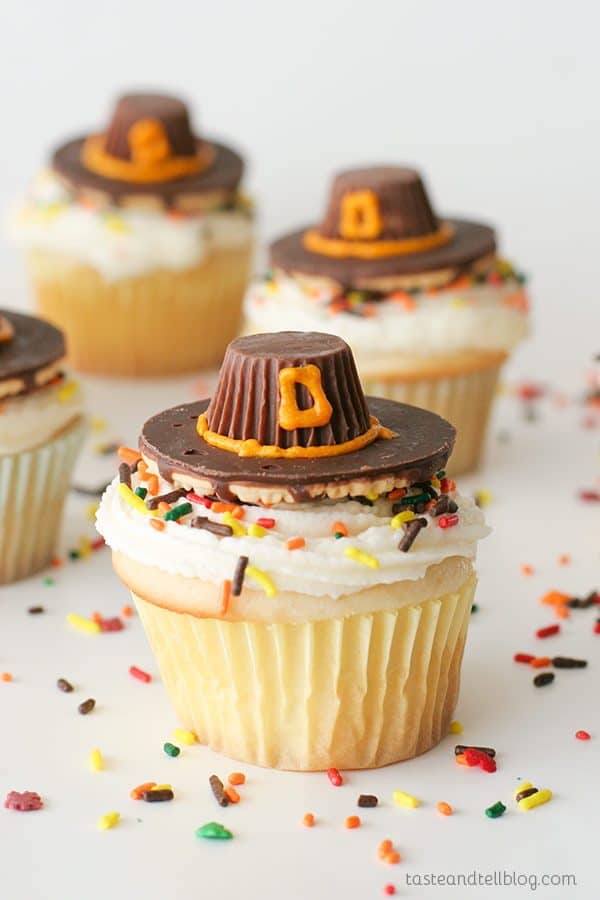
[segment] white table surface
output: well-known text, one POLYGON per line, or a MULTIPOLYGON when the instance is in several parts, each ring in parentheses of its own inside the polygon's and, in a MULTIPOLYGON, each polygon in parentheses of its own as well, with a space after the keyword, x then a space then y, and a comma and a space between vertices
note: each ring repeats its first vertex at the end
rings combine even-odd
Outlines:
MULTIPOLYGON (((54 586, 44 586, 41 576, 0 590, 0 671, 12 672, 14 681, 0 684, 0 800, 12 789, 39 791, 46 804, 41 812, 21 813, 0 808, 0 897, 5 900, 159 900, 169 897, 284 900, 382 898, 385 884, 395 884, 398 897, 425 898, 509 896, 551 898, 598 897, 598 783, 600 734, 599 673, 600 636, 592 633, 596 610, 575 611, 558 637, 536 642, 534 630, 555 621, 550 609, 539 604, 541 594, 553 587, 579 596, 599 586, 600 506, 579 501, 577 489, 593 486, 598 472, 599 430, 581 428, 585 413, 578 402, 559 409, 549 398, 537 404, 537 421, 525 421, 521 403, 506 395, 499 399, 484 470, 461 481, 462 490, 490 489, 496 498, 486 511, 494 532, 482 545, 479 562, 480 583, 464 663, 461 694, 456 716, 465 726, 460 741, 497 747, 498 772, 491 775, 455 765, 452 734, 423 757, 378 771, 346 773, 344 787, 333 789, 325 774, 278 773, 235 763, 201 746, 185 747, 177 760, 166 757, 161 747, 177 726, 138 619, 128 620, 122 633, 86 636, 65 625, 65 613, 117 615, 130 598, 112 571, 108 550, 52 571, 54 586), (574 874, 578 887, 430 887, 407 884, 407 876, 470 873, 495 873, 574 874), (511 662, 515 651, 579 656, 590 660, 587 670, 557 672, 554 685, 536 690, 531 669, 511 662), (240 805, 222 810, 216 804, 206 782, 213 772, 224 776, 239 768, 247 774, 240 805), (518 778, 554 790, 553 802, 527 814, 517 808, 512 798, 518 778), (172 803, 151 805, 129 799, 130 788, 147 780, 173 783, 176 797, 172 803), (379 795, 379 808, 360 811, 364 825, 357 831, 343 828, 361 791, 379 795), (234 831, 233 842, 198 841, 194 829, 212 819, 234 831), (377 846, 389 836, 403 857, 400 865, 388 866, 377 859, 377 846), (422 800, 416 811, 393 806, 392 790, 406 790, 422 800), (118 827, 105 833, 96 828, 98 817, 114 809, 122 815, 118 827), (87 755, 97 746, 105 756, 105 771, 91 773, 87 755), (502 818, 490 821, 483 811, 499 799, 509 807, 502 818), (152 684, 139 683, 127 673, 132 663, 152 673, 152 684), (97 699, 96 710, 85 718, 77 713, 78 703, 90 696, 97 699), (58 676, 68 677, 77 690, 67 695, 55 688, 58 676), (435 812, 438 800, 450 802, 456 813, 448 819, 435 812), (299 823, 306 810, 315 813, 317 826, 308 830, 299 823), (32 617, 26 609, 42 603, 46 613, 32 617), (577 729, 589 730, 592 741, 575 740, 577 729), (570 553, 572 564, 559 567, 557 556, 570 553), (519 572, 525 562, 536 570, 530 578, 519 572), (507 443, 497 440, 503 430, 511 437, 507 443)), ((92 436, 92 445, 112 439, 134 442, 140 421, 161 407, 194 397, 199 387, 190 380, 135 384, 86 380, 91 412, 108 420, 109 428, 92 436)), ((583 389, 582 373, 588 357, 572 350, 569 365, 553 365, 545 351, 544 378, 566 385, 571 399, 583 389)), ((70 494, 62 552, 95 533, 86 513, 90 501, 70 494)), ((115 461, 88 452, 77 472, 77 481, 94 485, 111 476, 115 461)), ((519 372, 538 372, 539 353, 523 350, 519 372)))

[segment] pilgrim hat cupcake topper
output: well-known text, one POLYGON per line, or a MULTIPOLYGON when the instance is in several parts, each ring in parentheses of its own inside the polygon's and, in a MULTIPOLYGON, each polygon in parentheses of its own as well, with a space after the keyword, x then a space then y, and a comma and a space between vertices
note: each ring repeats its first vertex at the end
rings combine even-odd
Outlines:
POLYGON ((177 484, 227 499, 235 498, 251 502, 297 502, 323 496, 338 497, 368 494, 371 490, 387 490, 429 478, 444 466, 453 446, 455 433, 451 425, 434 414, 391 401, 364 397, 350 347, 339 337, 318 333, 283 332, 274 334, 245 336, 229 344, 213 399, 165 410, 145 423, 141 439, 141 451, 151 471, 158 471, 177 484))

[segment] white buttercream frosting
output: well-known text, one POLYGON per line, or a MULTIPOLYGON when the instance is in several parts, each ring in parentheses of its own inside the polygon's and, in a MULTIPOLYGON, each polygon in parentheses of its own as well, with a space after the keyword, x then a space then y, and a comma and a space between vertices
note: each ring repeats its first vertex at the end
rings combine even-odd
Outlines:
MULTIPOLYGON (((106 490, 97 513, 97 528, 112 549, 145 566, 156 567, 169 574, 198 579, 217 585, 232 577, 239 556, 248 556, 249 564, 268 574, 277 591, 320 597, 339 598, 376 586, 421 579, 430 567, 451 557, 475 558, 477 541, 488 533, 481 510, 470 499, 454 494, 460 522, 452 528, 440 528, 438 520, 431 518, 407 553, 397 549, 403 530, 391 528, 392 502, 380 498, 370 508, 355 501, 332 502, 324 501, 305 504, 276 506, 268 510, 245 505, 242 525, 246 528, 264 516, 275 519, 275 527, 268 529, 263 537, 243 536, 220 537, 203 530, 189 527, 190 518, 199 514, 221 523, 222 516, 193 502, 193 512, 178 522, 166 522, 162 532, 151 528, 148 517, 122 499, 116 478, 106 490), (347 548, 355 548, 368 554, 377 561, 377 568, 373 568, 345 555, 347 548), (304 549, 287 550, 286 540, 299 536, 305 539, 304 549), (348 537, 335 538, 334 523, 342 521, 348 530, 348 537)), ((260 592, 262 586, 248 573, 245 584, 260 592)), ((161 480, 159 493, 173 489, 169 483, 161 480)))
POLYGON ((83 401, 81 388, 76 383, 67 381, 59 384, 47 386, 18 396, 6 398, 0 401, 0 456, 25 451, 41 445, 58 433, 82 414, 83 401))
POLYGON ((73 261, 94 267, 108 282, 131 277, 159 268, 179 270, 198 265, 212 250, 242 247, 252 240, 252 223, 247 212, 239 209, 210 211, 188 216, 174 216, 165 211, 90 206, 82 204, 61 180, 50 171, 44 171, 36 178, 24 203, 15 210, 8 223, 9 233, 17 243, 27 249, 58 253, 73 261))
POLYGON ((467 350, 484 351, 509 351, 528 334, 528 320, 523 286, 510 279, 497 284, 485 283, 472 283, 462 287, 452 285, 434 292, 421 291, 404 297, 392 294, 369 305, 369 315, 358 315, 344 311, 333 312, 330 305, 334 297, 334 289, 326 287, 311 289, 295 278, 278 272, 270 279, 259 279, 249 287, 245 300, 245 310, 248 332, 275 332, 289 329, 334 332, 346 340, 357 354, 359 366, 366 358, 380 355, 405 354, 422 357, 467 350))

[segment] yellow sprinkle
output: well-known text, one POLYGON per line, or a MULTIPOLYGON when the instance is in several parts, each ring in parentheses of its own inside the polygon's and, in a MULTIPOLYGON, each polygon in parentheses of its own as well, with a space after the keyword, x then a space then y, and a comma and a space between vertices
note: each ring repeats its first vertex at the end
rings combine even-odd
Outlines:
POLYGON ((241 525, 239 521, 230 512, 226 512, 222 514, 222 522, 227 525, 231 528, 235 537, 244 537, 247 533, 245 527, 241 525))
POLYGON ((109 830, 115 827, 118 823, 120 819, 120 812, 110 812, 100 817, 98 821, 97 826, 100 830, 109 830))
POLYGON ((409 808, 415 808, 420 805, 420 801, 415 797, 402 791, 397 790, 393 792, 393 799, 396 804, 409 808))
POLYGON ((379 562, 373 555, 354 547, 347 547, 344 552, 345 556, 354 560, 373 569, 379 568, 379 562))
POLYGON ((119 216, 115 214, 107 214, 104 218, 104 225, 110 230, 116 233, 127 233, 129 230, 127 223, 119 216))
POLYGON ((266 283, 266 288, 267 292, 273 294, 277 293, 278 289, 278 285, 276 281, 275 280, 271 280, 266 283))
POLYGON ((68 402, 78 390, 79 386, 78 382, 74 380, 69 380, 61 386, 57 394, 59 402, 68 402))
POLYGON ((402 527, 404 523, 413 520, 415 517, 415 513, 411 510, 405 510, 396 514, 392 519, 390 523, 390 527, 394 529, 398 529, 402 527))
POLYGON ((53 203, 45 206, 37 211, 40 219, 43 221, 50 221, 52 220, 66 209, 66 204, 62 203, 53 203))
POLYGON ((266 530, 261 526, 257 524, 251 524, 248 528, 248 535, 258 538, 263 538, 266 534, 266 530))
POLYGON ((100 632, 100 625, 96 622, 74 613, 69 613, 66 617, 68 624, 81 631, 92 634, 100 632))
POLYGON ((143 515, 160 515, 159 511, 149 510, 143 500, 133 492, 129 486, 121 482, 118 487, 119 494, 130 506, 143 515))
MULTIPOLYGON (((522 799, 518 803, 519 807, 527 811, 545 803, 550 801, 552 798, 552 791, 548 789, 537 790, 536 793, 522 799)), ((521 790, 526 789, 522 785, 521 790)))
POLYGON ((436 477, 435 476, 431 478, 431 484, 434 489, 439 489, 441 486, 440 480, 436 477))
POLYGON ((96 748, 90 752, 89 762, 91 770, 95 772, 101 771, 104 767, 104 762, 102 754, 100 750, 96 748))
POLYGON ((365 495, 367 499, 371 501, 376 501, 380 495, 376 492, 370 492, 365 495))
POLYGON ((464 298, 454 298, 451 302, 451 306, 454 308, 463 308, 468 305, 464 298))
POLYGON ((91 542, 88 538, 82 537, 78 543, 78 550, 80 558, 86 558, 90 556, 92 552, 91 542))
POLYGON ((276 595, 277 591, 273 582, 269 575, 254 566, 248 565, 245 572, 256 581, 261 586, 268 597, 273 597, 276 595))
POLYGON ((482 489, 476 491, 474 495, 477 505, 482 508, 487 506, 494 501, 494 495, 488 490, 482 489))
POLYGON ((449 730, 451 734, 460 734, 463 730, 463 726, 461 722, 457 720, 453 720, 450 724, 449 730))
POLYGON ((514 792, 515 799, 520 792, 527 790, 533 787, 533 783, 527 781, 525 782, 520 782, 516 788, 514 792))
POLYGON ((178 743, 186 745, 192 745, 198 742, 198 738, 194 732, 182 729, 175 729, 173 733, 173 739, 178 743))
POLYGON ((88 506, 86 511, 87 517, 90 521, 95 521, 96 515, 99 505, 99 504, 95 502, 91 502, 88 506))
POLYGON ((166 784, 158 784, 151 788, 151 790, 155 791, 160 790, 172 790, 172 785, 168 783, 164 783, 166 784))
POLYGON ((90 420, 90 427, 93 432, 99 432, 105 430, 107 426, 107 422, 104 418, 98 417, 92 417, 90 420))

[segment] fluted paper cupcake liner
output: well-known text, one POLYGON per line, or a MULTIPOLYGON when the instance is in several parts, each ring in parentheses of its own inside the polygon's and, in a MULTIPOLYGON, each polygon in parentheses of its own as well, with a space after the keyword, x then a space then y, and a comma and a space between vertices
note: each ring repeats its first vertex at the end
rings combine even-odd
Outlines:
POLYGON ((450 475, 454 476, 473 471, 479 464, 485 439, 488 422, 502 364, 494 363, 477 371, 440 377, 426 377, 410 380, 389 377, 379 378, 366 375, 361 378, 366 395, 383 397, 421 407, 437 413, 452 423, 457 430, 456 444, 447 466, 450 475))
POLYGON ((46 567, 52 560, 59 535, 63 508, 76 458, 84 438, 85 424, 79 419, 58 436, 39 447, 18 453, 0 456, 0 585, 30 576, 46 567))
POLYGON ((133 595, 171 700, 184 726, 215 750, 248 763, 290 770, 322 770, 334 765, 339 768, 371 768, 410 758, 430 749, 447 733, 458 695, 462 655, 476 580, 472 574, 458 591, 401 609, 297 624, 240 623, 197 617, 164 609, 133 595))
POLYGON ((252 248, 248 246, 212 252, 200 265, 180 271, 161 269, 140 276, 108 282, 94 269, 49 253, 33 252, 29 258, 29 269, 36 293, 39 312, 66 332, 70 366, 83 372, 130 376, 147 376, 183 373, 219 365, 227 345, 237 334, 240 322, 242 300, 251 266, 252 248))

